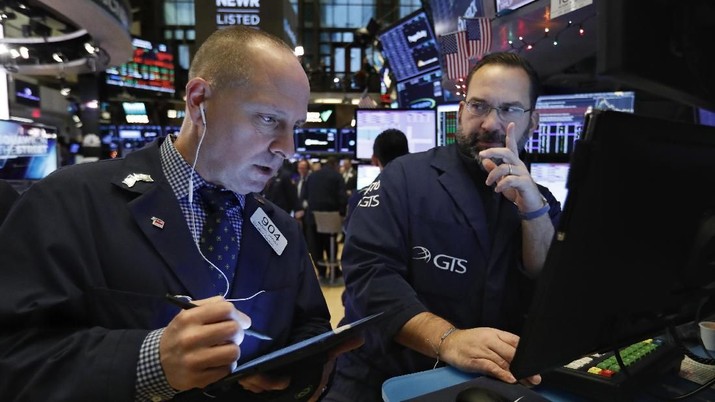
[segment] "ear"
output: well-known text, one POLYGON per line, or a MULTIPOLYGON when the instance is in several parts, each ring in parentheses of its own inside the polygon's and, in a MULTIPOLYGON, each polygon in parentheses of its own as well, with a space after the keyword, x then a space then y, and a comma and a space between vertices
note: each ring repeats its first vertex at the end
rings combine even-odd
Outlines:
POLYGON ((203 78, 194 78, 189 81, 186 86, 186 113, 195 126, 203 126, 204 122, 204 116, 202 116, 202 110, 205 109, 206 100, 210 98, 212 91, 210 85, 203 78))

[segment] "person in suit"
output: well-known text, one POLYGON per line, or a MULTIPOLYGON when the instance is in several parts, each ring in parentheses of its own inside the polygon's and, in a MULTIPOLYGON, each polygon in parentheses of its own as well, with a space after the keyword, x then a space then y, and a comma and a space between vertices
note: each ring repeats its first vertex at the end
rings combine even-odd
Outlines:
POLYGON ((286 159, 282 167, 275 176, 269 179, 263 192, 264 196, 285 211, 294 216, 303 209, 302 204, 299 199, 296 186, 292 179, 292 164, 286 159))
MULTIPOLYGON (((326 267, 318 262, 323 260, 323 255, 329 252, 330 238, 328 234, 318 233, 313 211, 338 211, 342 217, 346 214, 347 196, 344 180, 338 170, 338 159, 331 155, 320 169, 315 171, 309 175, 306 185, 305 196, 308 206, 306 211, 305 222, 307 226, 308 244, 312 256, 316 264, 316 269, 321 280, 326 280, 326 267)), ((339 270, 335 272, 335 277, 339 277, 343 274, 339 270)))
MULTIPOLYGON (((372 164, 379 167, 381 172, 386 165, 394 159, 398 157, 409 153, 408 141, 404 132, 398 129, 392 128, 383 131, 376 137, 373 143, 373 154, 371 158, 372 164)), ((368 191, 369 185, 355 191, 350 195, 343 226, 346 233, 352 213, 358 206, 361 198, 368 191)), ((374 180, 379 180, 379 176, 374 180)))
MULTIPOLYGON (((515 53, 498 52, 485 55, 469 72, 466 83, 466 97, 459 105, 457 143, 399 157, 389 163, 379 175, 379 184, 372 187, 362 198, 371 197, 371 202, 362 204, 353 211, 342 254, 345 287, 344 300, 346 321, 381 311, 393 312, 383 322, 379 331, 368 331, 365 346, 339 356, 334 377, 323 402, 376 402, 382 400, 381 386, 387 378, 430 369, 447 364, 463 371, 485 374, 509 383, 518 381, 509 370, 535 281, 543 266, 561 212, 559 203, 546 187, 536 184, 519 155, 538 123, 538 113, 534 110, 539 88, 538 76, 526 58, 515 53)), ((541 382, 539 375, 519 380, 534 384, 541 382)))
POLYGON ((306 226, 303 223, 303 219, 305 211, 307 208, 307 201, 305 197, 305 184, 306 184, 308 175, 311 173, 311 169, 310 162, 305 159, 301 159, 297 161, 296 166, 297 175, 295 182, 298 198, 300 204, 300 208, 296 215, 294 216, 298 219, 302 226, 306 226))
POLYGON ((19 197, 19 193, 11 184, 4 180, 0 180, 0 225, 2 223, 9 212, 12 206, 19 197))
MULTIPOLYGON (((232 26, 214 32, 194 54, 186 87, 186 114, 179 136, 168 136, 122 158, 69 166, 32 185, 20 198, 0 230, 2 265, 0 317, 0 365, 3 369, 0 391, 4 401, 154 401, 176 399, 184 401, 233 401, 252 393, 286 390, 292 377, 257 374, 240 379, 239 385, 211 398, 200 390, 229 374, 236 366, 281 347, 321 334, 330 329, 330 316, 298 224, 287 213, 258 194, 288 156, 294 153, 293 128, 305 121, 310 93, 308 80, 290 46, 264 31, 242 26, 232 26), (239 247, 237 259, 223 271, 201 254, 199 241, 209 208, 201 195, 207 190, 224 193, 231 202, 223 208, 239 247), (167 294, 180 295, 198 306, 184 311, 164 300, 167 294), (271 341, 245 336, 247 328, 269 335, 271 341), (264 236, 269 225, 272 236, 264 236)), ((309 390, 317 397, 332 367, 333 358, 299 368, 317 375, 309 390)))
POLYGON ((352 163, 351 158, 343 158, 341 166, 341 173, 345 182, 346 190, 349 197, 357 187, 357 172, 352 163))

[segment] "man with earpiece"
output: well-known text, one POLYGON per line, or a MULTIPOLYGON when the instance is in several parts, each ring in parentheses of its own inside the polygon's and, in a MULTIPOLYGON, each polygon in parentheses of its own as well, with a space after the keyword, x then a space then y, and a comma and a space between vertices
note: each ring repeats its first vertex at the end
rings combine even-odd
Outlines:
POLYGON ((332 368, 334 354, 359 345, 359 339, 346 342, 324 359, 278 375, 253 374, 217 393, 202 392, 204 388, 228 375, 236 366, 285 346, 330 330, 330 317, 297 221, 258 194, 293 150, 293 128, 305 122, 310 91, 308 80, 292 49, 276 38, 260 30, 239 26, 218 30, 206 40, 193 58, 186 87, 186 115, 179 136, 168 136, 122 158, 65 167, 29 187, 0 229, 0 258, 2 265, 0 316, 0 395, 1 401, 194 401, 253 400, 259 392, 261 400, 300 400, 317 399, 332 368), (222 218, 212 219, 214 202, 204 194, 224 195, 228 202, 215 207, 222 218), (167 294, 193 304, 184 310, 166 301, 167 294), (228 235, 203 233, 220 223, 228 235), (227 245, 226 250, 203 246, 215 239, 227 245), (249 329, 270 339, 249 336, 249 329))

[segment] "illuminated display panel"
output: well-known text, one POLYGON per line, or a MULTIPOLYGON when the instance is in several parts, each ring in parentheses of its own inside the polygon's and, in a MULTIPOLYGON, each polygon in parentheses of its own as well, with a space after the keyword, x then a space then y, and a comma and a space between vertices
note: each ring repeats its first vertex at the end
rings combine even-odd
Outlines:
POLYGON ((382 53, 391 68, 396 81, 403 81, 418 75, 440 68, 439 52, 434 32, 426 12, 420 9, 398 21, 378 34, 378 38, 382 44, 382 53))
POLYGON ((57 145, 57 130, 53 127, 36 124, 21 123, 12 121, 0 120, 0 179, 9 180, 40 180, 58 168, 59 160, 57 145))
POLYGON ((613 110, 634 113, 635 94, 631 91, 620 91, 616 92, 582 93, 571 94, 539 96, 535 108, 539 113, 539 126, 525 146, 528 153, 545 154, 560 154, 567 155, 571 153, 576 140, 580 138, 584 127, 585 113, 594 110, 613 110))
POLYGON ((433 148, 436 144, 436 109, 355 109, 356 121, 356 159, 371 159, 373 152, 373 144, 376 137, 383 131, 388 128, 401 130, 406 136, 410 153, 419 152, 433 148))
POLYGON ((396 83, 398 103, 401 108, 424 109, 432 109, 443 100, 442 79, 442 70, 435 70, 425 74, 413 77, 407 80, 396 83))
POLYGON ((174 57, 165 44, 155 44, 135 37, 132 41, 133 51, 132 60, 119 66, 114 66, 105 70, 105 81, 106 85, 169 93, 175 93, 175 80, 174 57))
POLYGON ((437 106, 437 145, 442 146, 451 144, 456 142, 456 135, 458 124, 458 117, 457 115, 459 107, 459 103, 454 103, 452 104, 443 104, 437 106))
POLYGON ((304 127, 294 129, 294 137, 296 153, 306 156, 331 154, 337 152, 338 130, 334 128, 304 127))

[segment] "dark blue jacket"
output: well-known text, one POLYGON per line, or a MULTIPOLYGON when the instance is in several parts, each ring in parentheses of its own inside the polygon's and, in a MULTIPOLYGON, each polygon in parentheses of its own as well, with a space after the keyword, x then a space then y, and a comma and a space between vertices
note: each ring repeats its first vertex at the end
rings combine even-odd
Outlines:
MULTIPOLYGON (((342 255, 342 265, 346 286, 344 300, 348 322, 381 311, 392 311, 392 317, 378 330, 369 333, 364 347, 339 357, 338 367, 344 374, 373 384, 373 389, 390 377, 432 368, 435 361, 393 342, 392 338, 409 319, 421 312, 429 311, 448 320, 460 329, 484 326, 494 327, 518 333, 523 320, 533 282, 524 275, 521 258, 521 221, 515 205, 501 196, 496 196, 494 233, 490 233, 486 211, 474 177, 470 175, 454 144, 400 157, 389 163, 364 194, 352 215, 342 255)), ((561 213, 557 201, 545 187, 538 187, 552 206, 550 216, 555 223, 561 213)))
MULTIPOLYGON (((138 355, 142 342, 149 331, 165 326, 179 309, 163 300, 166 293, 189 295, 196 299, 212 296, 212 276, 198 252, 176 198, 162 171, 157 142, 122 159, 108 160, 62 168, 28 189, 0 229, 0 258, 2 262, 0 317, 0 394, 4 400, 80 401, 132 401, 134 396, 138 355), (139 181, 130 188, 121 181, 131 173, 149 174, 154 182, 139 181)), ((252 317, 252 328, 271 336, 275 342, 264 342, 247 336, 242 344, 239 364, 276 348, 321 333, 330 328, 329 313, 306 249, 300 228, 294 219, 262 197, 250 194, 246 197, 240 256, 230 298, 248 297, 261 290, 267 291, 250 300, 236 303, 237 308, 252 317), (277 255, 251 223, 249 218, 261 207, 289 241, 281 256, 277 255)))

